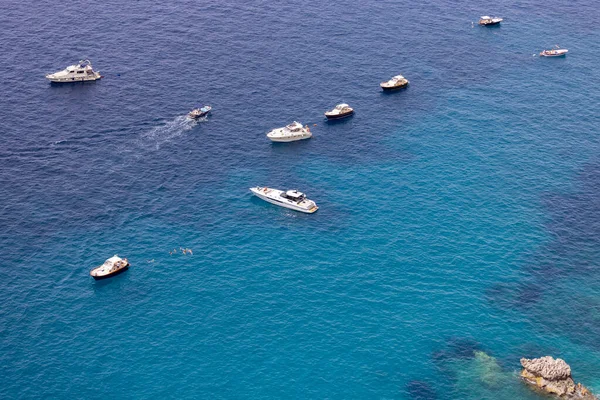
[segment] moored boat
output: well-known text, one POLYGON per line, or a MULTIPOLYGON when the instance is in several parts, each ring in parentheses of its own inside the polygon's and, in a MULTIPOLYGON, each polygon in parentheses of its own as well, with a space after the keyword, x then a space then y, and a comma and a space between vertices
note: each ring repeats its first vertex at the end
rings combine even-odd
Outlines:
POLYGON ((317 212, 318 208, 315 202, 306 198, 305 194, 296 190, 290 190, 284 191, 266 187, 254 187, 249 189, 255 195, 263 200, 276 205, 304 213, 312 213, 317 212))
POLYGON ((338 119, 347 117, 353 115, 354 111, 348 104, 338 104, 335 108, 326 112, 325 113, 326 118, 329 119, 338 119))
POLYGON ((401 75, 398 75, 393 77, 389 80, 385 82, 380 83, 380 87, 385 91, 398 89, 406 87, 409 83, 409 81, 401 75))
POLYGON ((547 50, 543 50, 539 55, 543 57, 564 57, 568 53, 568 49, 562 49, 557 46, 557 48, 555 49, 547 50))
POLYGON ((308 126, 303 127, 299 122, 294 121, 294 122, 284 127, 274 129, 267 133, 267 137, 271 140, 275 142, 289 142, 301 140, 310 138, 312 135, 308 126))
POLYGON ((209 114, 212 109, 212 107, 208 105, 205 106, 193 109, 192 111, 188 113, 188 117, 192 118, 193 119, 197 119, 205 116, 209 114))
POLYGON ((128 269, 129 265, 130 265, 127 259, 123 259, 115 255, 105 261, 102 265, 95 268, 90 271, 90 275, 96 280, 99 280, 111 277, 121 273, 128 269))
POLYGON ((503 21, 503 19, 498 17, 482 16, 479 21, 479 25, 486 26, 491 26, 501 24, 499 23, 503 21))
POLYGON ((63 70, 58 72, 46 75, 45 77, 53 83, 71 83, 78 82, 95 81, 101 79, 102 77, 98 71, 94 71, 90 61, 88 60, 82 60, 77 64, 69 66, 63 70))

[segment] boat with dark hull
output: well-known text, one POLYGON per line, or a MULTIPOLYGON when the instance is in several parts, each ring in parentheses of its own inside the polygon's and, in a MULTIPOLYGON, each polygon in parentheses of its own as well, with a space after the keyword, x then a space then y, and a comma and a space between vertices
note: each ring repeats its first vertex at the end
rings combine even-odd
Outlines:
POLYGON ((354 114, 354 110, 347 104, 339 104, 333 109, 326 112, 325 111, 325 115, 328 120, 345 118, 350 116, 354 114))
POLYGON ((498 17, 482 16, 479 21, 479 25, 484 26, 492 26, 499 25, 503 20, 504 19, 498 17))
POLYGON ((380 87, 385 91, 390 91, 404 88, 408 86, 409 82, 406 78, 401 75, 398 75, 393 77, 389 80, 385 82, 380 83, 380 87))
POLYGON ((192 110, 192 111, 188 113, 188 117, 192 119, 198 119, 208 115, 212 109, 212 107, 208 105, 206 106, 200 107, 192 110))
POLYGON ((123 259, 115 255, 105 261, 102 265, 91 270, 90 274, 95 280, 99 280, 108 278, 119 274, 127 270, 130 265, 127 259, 123 259))

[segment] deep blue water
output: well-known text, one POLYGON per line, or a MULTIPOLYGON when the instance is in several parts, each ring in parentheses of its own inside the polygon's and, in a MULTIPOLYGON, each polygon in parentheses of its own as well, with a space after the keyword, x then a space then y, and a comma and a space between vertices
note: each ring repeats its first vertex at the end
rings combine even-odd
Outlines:
POLYGON ((425 3, 364 0, 356 3, 296 2, 90 2, 6 2, 0 5, 0 133, 0 249, 0 398, 257 398, 497 399, 536 398, 517 378, 520 357, 551 355, 564 358, 572 367, 575 379, 600 393, 600 225, 599 10, 596 2, 526 1, 458 3, 440 0, 425 3), (253 199, 247 187, 257 185, 303 189, 321 208, 315 215, 302 215, 253 199), (43 75, 88 57, 106 78, 96 83, 51 87, 43 75), (294 120, 312 126, 312 140, 284 145, 270 144, 264 133, 294 120), (132 269, 112 279, 94 283, 87 272, 115 253, 130 259, 132 269), (343 101, 358 111, 352 120, 325 123, 322 112, 343 101), (408 89, 390 95, 380 92, 378 83, 400 72, 412 82, 408 89), (213 105, 213 115, 197 124, 184 120, 186 111, 201 102, 213 105), (557 43, 571 50, 565 59, 543 59, 532 55, 557 43), (499 28, 471 26, 481 14, 498 14, 506 19, 499 28), (194 255, 168 254, 179 246, 193 249, 194 255), (497 361, 473 355, 481 350, 497 361))

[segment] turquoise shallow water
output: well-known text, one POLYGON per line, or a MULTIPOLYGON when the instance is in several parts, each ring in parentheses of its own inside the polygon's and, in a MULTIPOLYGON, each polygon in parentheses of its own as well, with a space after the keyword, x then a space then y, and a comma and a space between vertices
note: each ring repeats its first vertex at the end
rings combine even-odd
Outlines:
POLYGON ((600 393, 599 195, 600 179, 598 99, 598 11, 593 2, 568 4, 554 0, 550 3, 483 4, 364 2, 345 7, 305 2, 290 4, 249 3, 89 4, 80 10, 9 4, 0 15, 3 28, 0 89, 0 126, 4 140, 0 150, 0 243, 5 253, 0 268, 0 397, 5 398, 268 398, 536 399, 517 379, 520 356, 560 355, 571 365, 575 378, 600 393), (249 195, 248 186, 299 187, 321 206, 315 215, 304 215, 271 206, 249 195), (96 84, 61 87, 48 86, 42 75, 87 56, 106 77, 96 84), (314 126, 311 141, 272 146, 264 132, 295 119, 314 126), (87 271, 115 253, 128 257, 133 268, 112 280, 93 283, 87 271), (344 100, 358 111, 352 119, 326 124, 321 112, 344 100), (378 82, 401 72, 412 82, 408 89, 388 96, 378 91, 378 82), (197 102, 209 102, 215 111, 208 120, 192 125, 182 117, 197 102), (492 12, 507 18, 501 27, 488 29, 470 25, 480 14, 492 12), (566 59, 541 59, 532 55, 559 42, 571 51, 566 59), (193 256, 168 255, 179 246, 193 249, 193 256), (473 352, 482 351, 496 359, 491 361, 473 352))

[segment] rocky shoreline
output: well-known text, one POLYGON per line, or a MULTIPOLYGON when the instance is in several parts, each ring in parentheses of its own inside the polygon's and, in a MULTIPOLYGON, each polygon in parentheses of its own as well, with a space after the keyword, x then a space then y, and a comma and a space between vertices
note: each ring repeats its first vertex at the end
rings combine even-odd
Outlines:
POLYGON ((572 379, 570 366, 563 360, 559 358, 555 359, 549 356, 533 359, 522 358, 520 361, 523 368, 521 372, 521 376, 525 382, 547 393, 555 395, 562 399, 570 399, 599 400, 589 390, 580 383, 575 384, 574 380, 572 379))

